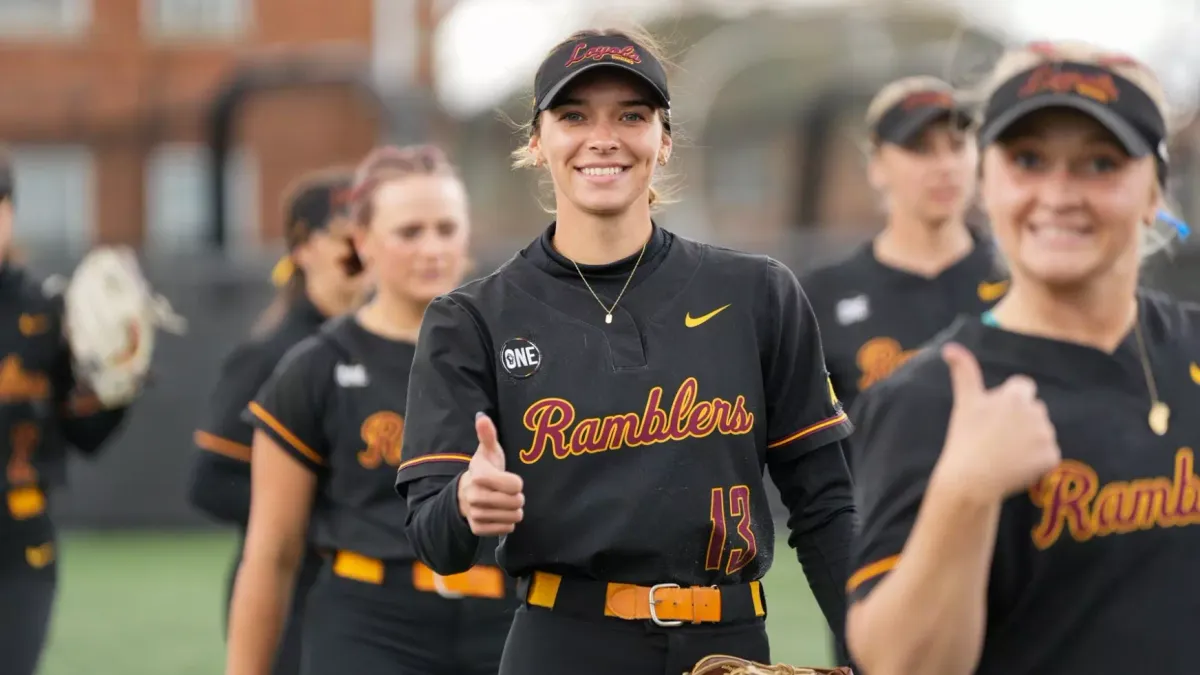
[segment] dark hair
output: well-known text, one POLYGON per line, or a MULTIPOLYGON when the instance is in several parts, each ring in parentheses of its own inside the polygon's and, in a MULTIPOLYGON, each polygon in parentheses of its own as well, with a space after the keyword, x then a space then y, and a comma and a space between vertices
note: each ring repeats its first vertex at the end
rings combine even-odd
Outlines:
POLYGON ((433 145, 415 145, 406 147, 384 146, 372 150, 360 163, 355 173, 353 187, 350 193, 349 202, 351 216, 356 225, 363 228, 369 225, 374 215, 374 198, 380 187, 389 182, 414 176, 429 175, 440 175, 459 179, 458 173, 441 149, 433 145))
MULTIPOLYGON (((635 43, 655 57, 665 68, 669 65, 661 44, 649 32, 640 28, 621 28, 586 29, 574 33, 558 43, 547 52, 546 59, 561 48, 570 43, 597 37, 620 37, 635 43)), ((530 122, 521 126, 525 142, 511 153, 513 168, 532 168, 537 166, 536 159, 529 147, 529 141, 540 132, 540 114, 536 114, 530 122)), ((652 185, 649 194, 650 206, 654 206, 669 201, 668 195, 662 190, 652 185)), ((662 123, 664 131, 668 136, 673 136, 670 111, 665 108, 659 108, 657 112, 662 123)), ((536 100, 532 108, 536 110, 536 100)))
MULTIPOLYGON (((273 280, 278 287, 275 298, 257 319, 252 330, 252 335, 260 335, 274 327, 287 313, 297 300, 305 295, 307 282, 303 270, 293 263, 290 253, 307 241, 315 231, 327 227, 328 223, 308 222, 302 210, 297 208, 302 199, 315 192, 330 192, 330 201, 336 203, 345 202, 353 174, 349 168, 335 167, 308 172, 295 179, 284 191, 281 207, 284 219, 284 240, 288 255, 279 261, 272 273, 273 280)), ((332 210, 328 217, 332 219, 338 215, 338 211, 332 210)))

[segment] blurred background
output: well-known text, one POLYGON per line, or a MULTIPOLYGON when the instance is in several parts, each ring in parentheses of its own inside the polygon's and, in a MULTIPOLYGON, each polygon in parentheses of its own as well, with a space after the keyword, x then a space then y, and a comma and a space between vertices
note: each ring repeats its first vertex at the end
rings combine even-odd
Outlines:
MULTIPOLYGON (((42 672, 48 675, 188 675, 221 672, 221 614, 233 539, 188 508, 182 495, 192 454, 191 436, 222 359, 272 297, 269 270, 282 251, 280 200, 283 187, 303 172, 332 164, 353 164, 378 142, 437 141, 460 166, 471 194, 479 272, 488 273, 546 227, 535 174, 509 170, 509 151, 521 142, 510 120, 527 121, 532 73, 547 50, 576 28, 637 21, 665 40, 671 54, 675 128, 684 134, 670 167, 682 201, 659 214, 660 223, 685 236, 774 255, 800 272, 871 236, 881 224, 878 202, 864 178, 862 112, 873 91, 890 79, 919 72, 973 85, 1007 44, 1042 38, 1080 38, 1132 52, 1158 69, 1179 112, 1173 147, 1172 197, 1185 218, 1200 222, 1200 124, 1191 120, 1200 81, 1200 0, 613 0, 84 0, 0 0, 0 137, 15 155, 17 236, 39 274, 69 272, 87 248, 99 242, 135 244, 153 282, 191 322, 188 336, 161 340, 153 389, 135 410, 125 433, 97 460, 72 466, 71 485, 53 503, 65 531, 55 627, 42 672)), ((768 582, 776 659, 817 665, 827 661, 823 623, 792 555, 780 554, 768 582)), ((1200 297, 1200 248, 1185 247, 1153 263, 1146 279, 1188 297, 1200 297)))

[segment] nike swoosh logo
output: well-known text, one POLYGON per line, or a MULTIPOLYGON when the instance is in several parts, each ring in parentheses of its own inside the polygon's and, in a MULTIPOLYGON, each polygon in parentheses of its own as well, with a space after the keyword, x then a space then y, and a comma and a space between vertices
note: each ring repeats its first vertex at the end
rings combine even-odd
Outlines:
POLYGON ((728 304, 701 316, 693 318, 690 314, 690 312, 685 315, 685 323, 686 327, 691 328, 697 327, 705 323, 732 305, 728 304))
POLYGON ((984 301, 988 302, 996 300, 1003 296, 1007 290, 1009 285, 1009 281, 1000 281, 991 283, 983 282, 978 285, 977 292, 979 298, 984 301))

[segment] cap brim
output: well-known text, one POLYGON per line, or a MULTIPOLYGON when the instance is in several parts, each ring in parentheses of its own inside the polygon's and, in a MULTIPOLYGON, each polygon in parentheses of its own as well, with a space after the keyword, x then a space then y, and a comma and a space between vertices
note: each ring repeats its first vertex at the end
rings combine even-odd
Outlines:
POLYGON ((537 110, 540 112, 551 108, 556 100, 568 85, 585 73, 601 68, 616 68, 631 73, 648 86, 651 91, 656 97, 658 104, 664 107, 668 107, 668 100, 666 94, 645 74, 633 67, 621 63, 610 61, 604 61, 586 65, 573 70, 570 74, 558 81, 538 102, 537 110))
POLYGON ((1037 111, 1053 108, 1065 108, 1079 111, 1093 118, 1114 135, 1131 157, 1141 157, 1154 154, 1154 150, 1146 139, 1127 121, 1117 113, 1100 102, 1070 94, 1051 94, 1025 100, 1008 109, 993 119, 986 121, 979 135, 979 146, 985 146, 994 142, 1020 120, 1037 111))
POLYGON ((938 120, 958 116, 961 120, 959 127, 966 130, 970 123, 970 117, 967 110, 960 108, 928 107, 911 112, 899 125, 884 136, 880 136, 879 141, 905 146, 913 142, 925 129, 938 120))

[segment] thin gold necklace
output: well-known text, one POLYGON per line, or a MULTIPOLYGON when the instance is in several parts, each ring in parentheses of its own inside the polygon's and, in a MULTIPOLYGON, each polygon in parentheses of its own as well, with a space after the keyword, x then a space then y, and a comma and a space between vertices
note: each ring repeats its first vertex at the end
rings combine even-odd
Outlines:
POLYGON ((1160 436, 1165 435, 1168 431, 1171 411, 1168 405, 1159 399, 1157 389, 1143 335, 1139 312, 1134 329, 1139 351, 1139 356, 1147 386, 1151 397, 1151 406, 1148 418, 1149 426, 1154 433, 1160 436))
POLYGON ((611 307, 607 307, 600 299, 589 283, 576 262, 572 259, 570 259, 581 279, 598 304, 605 310, 605 324, 612 324, 612 315, 635 274, 649 242, 649 237, 644 244, 626 281, 620 292, 611 307))

